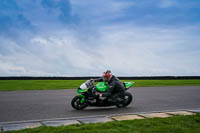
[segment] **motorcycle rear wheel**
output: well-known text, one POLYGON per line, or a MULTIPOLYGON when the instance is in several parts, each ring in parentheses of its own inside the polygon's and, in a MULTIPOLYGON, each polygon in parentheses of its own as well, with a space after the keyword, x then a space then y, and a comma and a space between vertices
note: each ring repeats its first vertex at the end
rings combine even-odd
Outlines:
POLYGON ((80 102, 82 98, 83 97, 77 96, 76 96, 72 99, 71 103, 72 107, 77 110, 81 110, 85 109, 88 105, 89 104, 85 101, 84 103, 80 103, 80 102))
POLYGON ((119 108, 128 106, 132 101, 133 98, 131 93, 127 92, 125 92, 124 95, 123 101, 119 103, 118 103, 115 105, 119 108))

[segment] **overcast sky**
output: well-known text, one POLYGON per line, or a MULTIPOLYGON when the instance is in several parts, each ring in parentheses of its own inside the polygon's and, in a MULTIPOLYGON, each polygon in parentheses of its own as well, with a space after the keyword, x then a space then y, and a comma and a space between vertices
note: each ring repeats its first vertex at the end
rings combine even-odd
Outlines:
POLYGON ((200 0, 0 0, 0 76, 100 76, 104 70, 109 69, 116 75, 119 76, 177 76, 191 75, 195 76, 200 75, 200 0))

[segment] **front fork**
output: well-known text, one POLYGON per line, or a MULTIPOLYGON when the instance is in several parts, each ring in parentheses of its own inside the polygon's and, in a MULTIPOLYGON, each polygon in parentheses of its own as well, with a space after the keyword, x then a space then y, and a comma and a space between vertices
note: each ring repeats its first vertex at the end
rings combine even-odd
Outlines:
POLYGON ((81 97, 80 103, 83 104, 85 101, 85 96, 81 94, 78 94, 79 97, 81 97))

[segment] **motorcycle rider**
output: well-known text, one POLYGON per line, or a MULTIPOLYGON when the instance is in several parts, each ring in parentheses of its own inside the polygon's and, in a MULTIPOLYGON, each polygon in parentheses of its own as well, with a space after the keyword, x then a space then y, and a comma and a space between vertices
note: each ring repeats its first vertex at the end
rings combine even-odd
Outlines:
POLYGON ((124 85, 116 76, 112 75, 111 71, 109 70, 108 70, 104 72, 102 77, 98 79, 91 79, 96 82, 100 82, 102 81, 107 82, 109 87, 108 91, 99 94, 100 97, 107 97, 109 102, 109 100, 110 100, 115 103, 121 102, 123 100, 119 97, 123 97, 123 93, 125 92, 125 87, 124 85))

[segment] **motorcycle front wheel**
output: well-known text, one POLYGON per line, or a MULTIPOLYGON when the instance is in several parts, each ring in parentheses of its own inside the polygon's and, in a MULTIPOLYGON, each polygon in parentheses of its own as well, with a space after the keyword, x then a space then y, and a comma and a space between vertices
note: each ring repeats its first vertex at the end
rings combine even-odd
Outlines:
POLYGON ((71 103, 72 107, 77 110, 82 110, 88 106, 87 102, 86 101, 83 103, 81 103, 81 101, 82 97, 78 96, 76 96, 72 99, 71 103))
POLYGON ((131 102, 133 98, 131 93, 127 92, 125 92, 124 95, 123 101, 119 103, 118 103, 115 105, 119 108, 128 106, 131 102))

